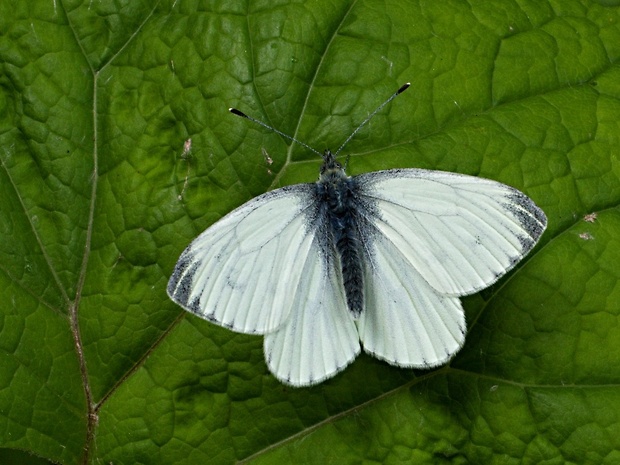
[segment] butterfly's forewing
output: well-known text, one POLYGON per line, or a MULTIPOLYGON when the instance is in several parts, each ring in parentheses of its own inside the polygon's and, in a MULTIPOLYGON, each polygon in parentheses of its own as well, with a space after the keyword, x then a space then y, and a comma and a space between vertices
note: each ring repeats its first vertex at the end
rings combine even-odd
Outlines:
MULTIPOLYGON (((347 307, 339 261, 335 251, 324 238, 314 236, 308 258, 303 265, 299 286, 289 290, 295 294, 293 308, 285 325, 273 332, 265 335, 264 344, 265 357, 270 370, 280 380, 294 386, 304 386, 318 383, 331 377, 351 363, 360 351, 359 337, 352 317, 347 307)), ((289 259, 296 260, 295 256, 289 259)))
POLYGON ((546 216, 527 196, 511 187, 491 180, 446 172, 415 169, 404 169, 368 173, 356 177, 363 195, 368 197, 374 204, 378 213, 369 219, 379 231, 379 240, 391 242, 410 265, 439 293, 455 296, 471 294, 490 285, 512 268, 533 248, 546 227, 546 216))
POLYGON ((194 240, 182 254, 170 279, 167 291, 172 300, 187 310, 199 316, 238 332, 262 334, 275 330, 287 319, 294 305, 295 289, 306 282, 302 274, 306 261, 317 259, 310 255, 314 232, 308 230, 305 209, 311 207, 314 184, 300 184, 275 190, 254 198, 219 220, 194 240))

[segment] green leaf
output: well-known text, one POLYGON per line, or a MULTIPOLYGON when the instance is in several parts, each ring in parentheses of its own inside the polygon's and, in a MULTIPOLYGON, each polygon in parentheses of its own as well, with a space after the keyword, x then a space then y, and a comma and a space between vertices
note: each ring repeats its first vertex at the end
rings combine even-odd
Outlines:
POLYGON ((620 221, 620 6, 614 1, 488 2, 357 1, 267 2, 80 2, 0 0, 0 444, 7 461, 34 455, 55 463, 151 464, 308 463, 619 463, 620 455, 620 221), (400 370, 365 355, 332 380, 311 388, 295 389, 280 385, 264 367, 261 337, 236 334, 185 313, 167 298, 164 287, 180 253, 197 234, 245 200, 281 185, 316 180, 320 162, 314 154, 227 112, 232 105, 321 150, 338 147, 369 112, 407 80, 413 87, 380 113, 347 146, 350 174, 397 167, 418 167, 454 171, 498 180, 526 192, 547 213, 550 223, 541 243, 515 271, 487 290, 464 299, 469 329, 465 347, 449 364, 431 371, 400 370))

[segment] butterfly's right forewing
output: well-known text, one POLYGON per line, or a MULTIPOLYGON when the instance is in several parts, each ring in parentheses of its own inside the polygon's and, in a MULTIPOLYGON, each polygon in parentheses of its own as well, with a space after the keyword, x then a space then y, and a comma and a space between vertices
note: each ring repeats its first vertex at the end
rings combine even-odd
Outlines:
POLYGON ((377 228, 382 238, 392 243, 425 280, 439 293, 455 296, 468 295, 487 287, 515 266, 535 245, 546 227, 546 218, 543 211, 529 198, 514 188, 491 180, 446 172, 415 169, 405 169, 368 173, 356 177, 366 198, 375 205, 377 214, 369 219, 377 228))

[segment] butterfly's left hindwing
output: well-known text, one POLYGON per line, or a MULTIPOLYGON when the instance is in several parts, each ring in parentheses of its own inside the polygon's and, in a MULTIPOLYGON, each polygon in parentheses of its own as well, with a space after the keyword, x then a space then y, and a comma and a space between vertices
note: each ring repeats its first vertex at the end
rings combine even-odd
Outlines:
POLYGON ((286 323, 278 330, 265 335, 264 344, 265 357, 270 371, 280 380, 294 386, 305 386, 315 384, 333 376, 352 362, 360 351, 359 337, 352 316, 347 307, 339 260, 334 249, 318 234, 312 242, 308 259, 301 265, 302 271, 299 286, 293 287, 288 291, 294 295, 293 308, 286 323))

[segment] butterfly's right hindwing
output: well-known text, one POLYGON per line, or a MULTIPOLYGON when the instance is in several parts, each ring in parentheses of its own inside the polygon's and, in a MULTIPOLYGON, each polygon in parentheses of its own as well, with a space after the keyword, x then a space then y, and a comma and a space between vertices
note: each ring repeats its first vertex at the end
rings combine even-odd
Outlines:
POLYGON ((310 220, 317 209, 314 184, 300 184, 275 190, 254 198, 219 220, 194 240, 182 254, 170 279, 167 290, 171 299, 187 310, 201 317, 238 332, 262 334, 275 330, 285 321, 291 311, 295 295, 294 289, 300 285, 303 270, 316 232, 310 225, 310 220))
POLYGON ((359 335, 364 347, 364 351, 393 365, 410 368, 429 368, 444 363, 461 348, 464 342, 466 329, 465 318, 459 298, 441 294, 429 285, 395 245, 376 232, 371 241, 366 242, 367 255, 365 276, 367 305, 358 322, 359 335))

